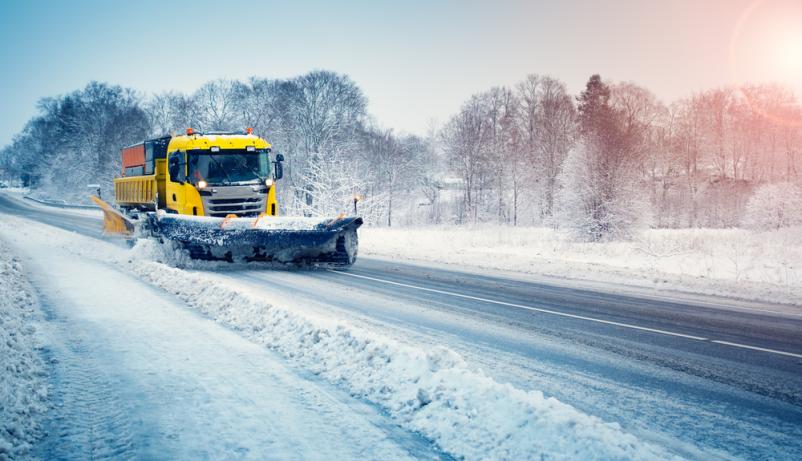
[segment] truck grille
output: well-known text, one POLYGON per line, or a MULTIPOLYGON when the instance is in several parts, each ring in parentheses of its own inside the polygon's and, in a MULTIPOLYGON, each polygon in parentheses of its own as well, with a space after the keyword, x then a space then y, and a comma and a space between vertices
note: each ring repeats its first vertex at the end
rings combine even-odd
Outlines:
POLYGON ((256 216, 260 213, 265 211, 266 199, 267 194, 255 192, 249 187, 229 187, 218 189, 218 193, 212 196, 202 196, 206 216, 219 217, 224 217, 229 214, 235 214, 240 217, 251 217, 256 216))

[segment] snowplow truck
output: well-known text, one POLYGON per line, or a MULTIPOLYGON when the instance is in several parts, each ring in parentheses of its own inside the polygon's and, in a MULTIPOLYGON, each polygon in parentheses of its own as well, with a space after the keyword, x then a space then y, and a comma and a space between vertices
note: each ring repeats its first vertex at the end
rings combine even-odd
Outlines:
POLYGON ((122 148, 122 175, 114 179, 115 207, 95 197, 91 197, 104 211, 104 232, 124 236, 131 240, 144 237, 157 239, 187 253, 192 259, 252 262, 257 261, 295 266, 348 267, 354 263, 357 255, 357 229, 362 223, 362 218, 341 216, 323 219, 304 217, 279 217, 276 190, 277 184, 283 177, 283 155, 272 153, 270 144, 264 139, 254 135, 251 129, 243 132, 198 132, 188 129, 185 134, 160 137, 122 148))

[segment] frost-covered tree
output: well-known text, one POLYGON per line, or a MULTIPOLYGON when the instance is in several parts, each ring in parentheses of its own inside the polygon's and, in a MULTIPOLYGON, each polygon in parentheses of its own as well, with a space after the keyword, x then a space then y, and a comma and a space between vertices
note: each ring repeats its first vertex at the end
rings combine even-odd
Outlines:
POLYGON ((539 187, 543 203, 541 213, 544 220, 549 221, 553 215, 554 199, 557 188, 557 178, 567 154, 575 142, 576 120, 576 112, 572 99, 568 94, 564 83, 551 77, 531 74, 516 87, 521 106, 520 113, 524 148, 523 153, 527 157, 532 171, 531 177, 539 187))
POLYGON ((304 172, 302 177, 292 178, 292 187, 295 191, 294 202, 297 207, 307 210, 315 209, 315 200, 332 193, 337 193, 335 189, 329 190, 326 181, 318 181, 315 176, 321 172, 321 166, 328 164, 331 157, 342 156, 342 162, 346 163, 354 158, 359 146, 359 130, 363 124, 366 116, 366 100, 358 86, 347 76, 326 71, 315 71, 292 80, 284 92, 288 105, 287 123, 291 125, 296 145, 294 167, 304 172))
POLYGON ((39 104, 39 114, 27 123, 25 129, 16 136, 7 153, 15 159, 10 163, 25 182, 55 197, 79 200, 85 197, 87 183, 100 183, 105 194, 110 192, 112 178, 120 173, 121 167, 119 149, 144 138, 149 130, 149 120, 141 106, 139 96, 132 90, 91 81, 84 89, 61 96, 42 99, 39 104))
POLYGON ((494 184, 495 199, 493 201, 497 223, 504 223, 508 221, 507 202, 507 191, 512 190, 513 210, 513 221, 517 220, 517 213, 518 199, 523 182, 524 169, 521 154, 519 122, 518 114, 519 104, 513 91, 505 87, 496 87, 481 95, 486 101, 486 116, 489 129, 488 160, 494 166, 490 178, 494 184))
POLYGON ((747 203, 744 219, 744 223, 747 227, 757 230, 773 230, 793 226, 802 226, 802 184, 788 182, 765 184, 759 187, 747 203))
POLYGON ((167 92, 150 96, 145 102, 143 107, 149 118, 151 129, 150 136, 159 136, 184 132, 188 128, 201 130, 200 111, 196 99, 191 96, 173 92, 167 92))
POLYGON ((367 128, 362 135, 362 144, 361 149, 364 169, 362 173, 367 178, 371 178, 371 182, 367 189, 355 192, 365 199, 371 199, 376 201, 379 196, 386 202, 384 207, 386 214, 384 221, 389 227, 393 225, 393 212, 398 206, 400 197, 404 194, 408 194, 418 186, 418 180, 424 174, 421 170, 426 168, 426 157, 429 151, 429 147, 424 140, 416 136, 397 136, 390 130, 367 128))
POLYGON ((485 101, 480 96, 473 96, 468 102, 463 105, 459 113, 448 121, 441 132, 441 139, 444 151, 450 167, 462 181, 462 201, 457 220, 461 223, 469 220, 478 221, 479 211, 479 201, 482 193, 484 179, 488 176, 492 163, 488 155, 491 136, 491 130, 485 112, 485 101))
POLYGON ((197 114, 197 129, 204 131, 228 131, 242 129, 242 121, 236 109, 238 83, 230 80, 216 80, 207 83, 202 86, 193 94, 192 98, 197 114))
POLYGON ((603 159, 598 155, 598 148, 594 146, 588 147, 584 142, 580 142, 569 152, 558 179, 560 189, 557 197, 555 214, 560 226, 567 229, 576 239, 588 241, 602 241, 629 238, 635 230, 648 226, 650 222, 650 213, 649 204, 636 183, 629 181, 610 182, 603 159))
POLYGON ((578 99, 580 138, 579 147, 573 150, 566 160, 560 178, 559 216, 560 224, 570 229, 579 237, 592 241, 598 241, 626 237, 643 222, 641 218, 648 214, 638 191, 638 171, 645 121, 649 113, 642 102, 650 99, 638 89, 626 86, 622 89, 625 93, 614 98, 610 87, 597 75, 593 75, 578 99))

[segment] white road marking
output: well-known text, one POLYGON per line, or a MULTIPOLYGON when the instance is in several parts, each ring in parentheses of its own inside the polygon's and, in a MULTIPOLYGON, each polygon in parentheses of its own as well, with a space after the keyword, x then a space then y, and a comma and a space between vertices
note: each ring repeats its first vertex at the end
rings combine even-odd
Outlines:
POLYGON ((798 358, 802 359, 802 354, 798 354, 787 352, 771 349, 747 345, 725 341, 719 340, 711 340, 711 342, 719 344, 742 348, 760 351, 772 353, 787 356, 798 358))
POLYGON ((691 339, 699 341, 706 341, 707 338, 640 326, 590 317, 583 316, 556 311, 500 301, 429 288, 412 285, 350 273, 331 270, 332 272, 353 277, 362 278, 388 284, 457 297, 462 298, 523 309, 533 311, 566 317, 590 321, 598 323, 613 325, 632 329, 691 339))
POLYGON ((365 279, 387 284, 456 297, 500 305, 576 319, 617 326, 641 331, 645 331, 699 341, 705 341, 722 345, 759 351, 802 359, 802 355, 788 352, 736 343, 680 333, 612 321, 551 310, 473 296, 447 291, 417 286, 383 279, 329 269, 330 272, 357 278, 365 279))

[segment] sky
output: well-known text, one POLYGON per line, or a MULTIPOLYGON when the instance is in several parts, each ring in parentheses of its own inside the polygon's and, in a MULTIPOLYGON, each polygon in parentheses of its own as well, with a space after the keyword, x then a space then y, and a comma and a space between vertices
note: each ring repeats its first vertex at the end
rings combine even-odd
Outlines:
POLYGON ((499 85, 513 85, 530 73, 547 74, 563 80, 573 94, 581 91, 590 74, 599 73, 607 81, 632 81, 649 89, 665 102, 713 87, 750 81, 785 83, 802 96, 802 0, 686 0, 438 1, 205 1, 180 2, 142 0, 126 2, 82 1, 1 0, 0 5, 0 146, 7 144, 35 113, 38 99, 80 89, 93 79, 129 87, 146 94, 170 90, 191 93, 209 79, 286 78, 320 68, 348 74, 363 90, 369 101, 369 111, 381 126, 423 135, 429 127, 448 120, 471 95, 499 85))

